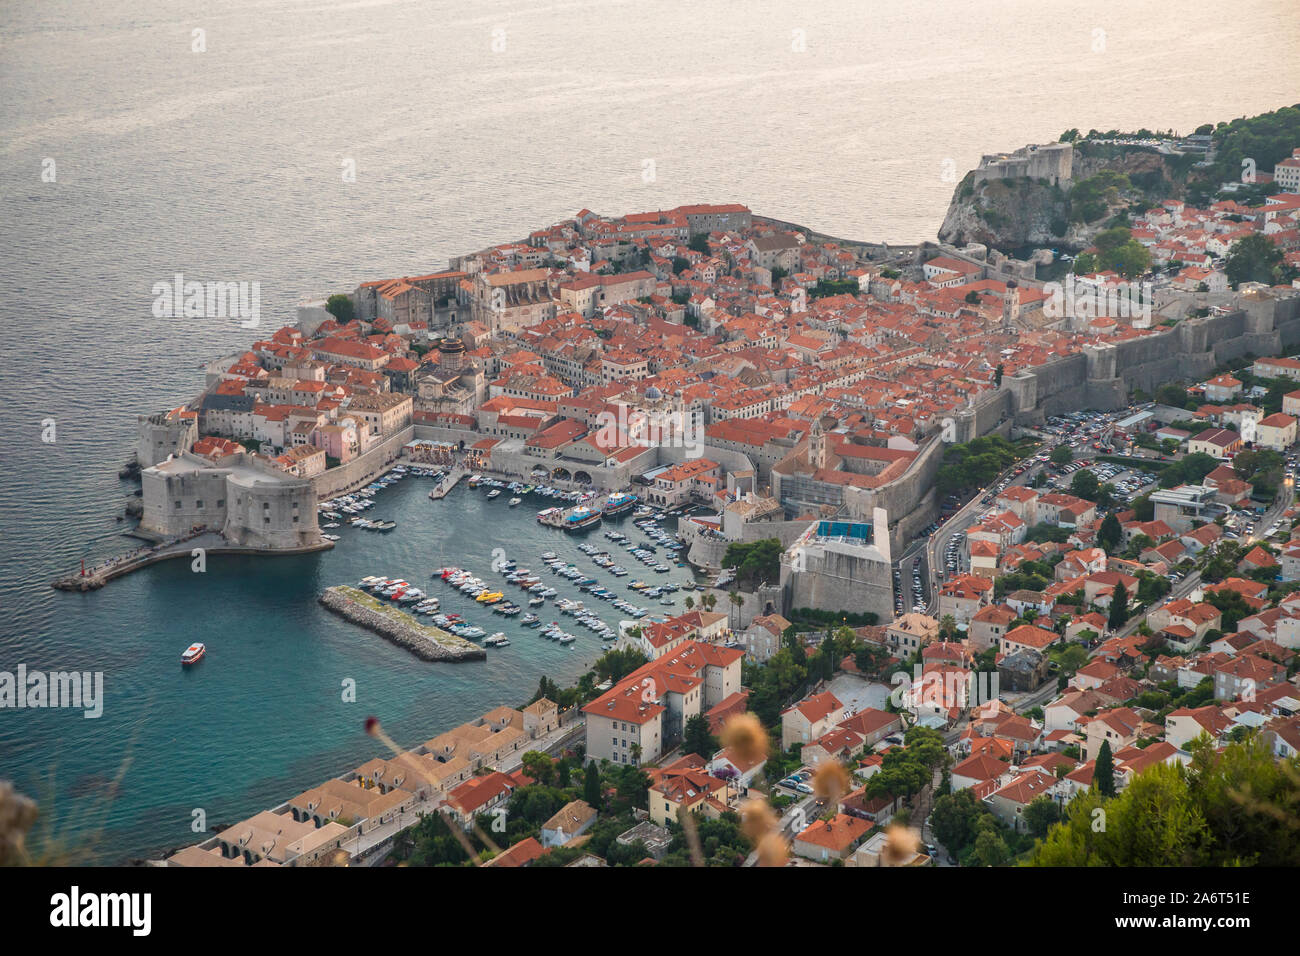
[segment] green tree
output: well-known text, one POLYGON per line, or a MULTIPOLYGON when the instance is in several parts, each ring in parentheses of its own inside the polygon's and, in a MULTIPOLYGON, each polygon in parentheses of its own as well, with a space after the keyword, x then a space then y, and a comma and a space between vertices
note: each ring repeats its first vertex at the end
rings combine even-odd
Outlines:
POLYGON ((759 584, 777 582, 780 574, 780 560, 783 550, 779 539, 767 538, 748 543, 736 542, 729 545, 723 557, 722 566, 735 569, 737 584, 743 589, 753 591, 759 584))
POLYGON ((687 719, 684 726, 682 750, 685 754, 698 754, 706 760, 710 760, 718 748, 717 740, 710 732, 708 721, 703 715, 697 713, 687 719))
POLYGON ((1108 741, 1103 741, 1096 757, 1093 775, 1093 786, 1102 797, 1113 797, 1115 793, 1114 766, 1112 752, 1108 741))
POLYGON ((1071 675, 1088 662, 1088 651, 1081 645, 1073 642, 1052 654, 1063 674, 1071 675))
POLYGON ((1051 826, 1058 822, 1061 817, 1061 810, 1057 802, 1045 795, 1039 795, 1025 808, 1023 816, 1026 826, 1030 834, 1039 839, 1045 836, 1051 826))
POLYGON ((1129 615, 1127 590, 1123 582, 1119 580, 1113 591, 1108 616, 1108 626, 1113 630, 1122 628, 1127 621, 1129 615))
POLYGON ((1095 501, 1100 491, 1100 483, 1095 473, 1088 469, 1084 469, 1075 473, 1072 479, 1070 488, 1073 495, 1091 501, 1095 501))
POLYGON ((584 781, 583 798, 589 805, 598 809, 602 803, 601 797, 602 792, 599 768, 594 760, 586 765, 584 781))
POLYGON ((1158 763, 1142 772, 1116 797, 1106 798, 1095 787, 1068 804, 1064 821, 1051 829, 1045 839, 1035 850, 1030 865, 1041 866, 1296 866, 1300 863, 1300 764, 1295 757, 1278 760, 1256 737, 1230 743, 1219 752, 1206 736, 1187 745, 1193 761, 1187 766, 1158 763))
POLYGON ((1001 865, 1009 859, 1010 853, 1006 843, 996 830, 986 827, 975 840, 973 853, 974 861, 979 865, 989 867, 1001 865))
POLYGON ((541 784, 550 784, 553 778, 554 770, 554 762, 550 756, 540 751, 527 751, 521 759, 522 767, 525 774, 541 784))
POLYGON ((354 305, 350 296, 342 293, 338 293, 329 296, 326 302, 326 311, 333 315, 340 324, 346 324, 354 319, 355 315, 354 305))
POLYGON ((1129 189, 1131 184, 1127 176, 1116 171, 1104 169, 1095 176, 1075 182, 1070 191, 1069 198, 1071 213, 1070 217, 1074 222, 1087 223, 1095 222, 1107 214, 1109 208, 1121 201, 1121 191, 1129 189))
POLYGON ((1189 398, 1187 390, 1178 384, 1170 383, 1161 386, 1156 390, 1155 399, 1157 403, 1181 409, 1186 408, 1189 398))
POLYGON ((965 788, 954 793, 936 798, 930 820, 931 829, 936 839, 955 856, 973 842, 978 832, 977 823, 988 811, 985 806, 975 799, 973 789, 965 788))
POLYGON ((1069 463, 1073 458, 1073 453, 1069 446, 1065 444, 1059 444, 1052 449, 1049 455, 1050 461, 1059 467, 1069 463))
POLYGON ((1097 534, 1097 543, 1109 554, 1113 554, 1123 539, 1123 531, 1115 512, 1110 512, 1104 518, 1097 534))
POLYGON ((728 595, 730 607, 729 612, 729 623, 733 630, 738 626, 734 623, 735 619, 731 616, 730 611, 734 610, 738 611, 743 608, 744 602, 744 596, 737 590, 731 590, 728 595))
POLYGON ((1230 282, 1235 286, 1242 282, 1258 282, 1270 285, 1279 283, 1282 278, 1283 253, 1278 245, 1261 233, 1253 233, 1234 243, 1224 260, 1224 270, 1230 282))

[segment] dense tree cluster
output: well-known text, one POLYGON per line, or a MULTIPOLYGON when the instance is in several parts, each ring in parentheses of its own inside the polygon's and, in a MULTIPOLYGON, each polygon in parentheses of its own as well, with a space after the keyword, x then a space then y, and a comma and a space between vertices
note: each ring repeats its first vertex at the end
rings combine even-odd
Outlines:
POLYGON ((1075 798, 1066 808, 1064 821, 1050 830, 1029 863, 1036 866, 1300 866, 1300 765, 1294 757, 1279 761, 1257 737, 1250 736, 1217 752, 1207 737, 1188 746, 1194 757, 1188 766, 1159 763, 1138 774, 1118 796, 1106 797, 1097 786, 1075 798))
POLYGON ((987 485, 998 474, 1023 456, 1023 451, 999 436, 991 435, 977 438, 968 443, 950 445, 945 451, 943 461, 937 473, 937 488, 940 495, 945 495, 987 485))
POLYGON ((729 545, 725 553, 722 564, 727 568, 734 568, 736 572, 736 582, 743 590, 752 591, 761 584, 778 582, 780 574, 780 560, 783 549, 778 539, 768 538, 748 543, 736 542, 729 545))

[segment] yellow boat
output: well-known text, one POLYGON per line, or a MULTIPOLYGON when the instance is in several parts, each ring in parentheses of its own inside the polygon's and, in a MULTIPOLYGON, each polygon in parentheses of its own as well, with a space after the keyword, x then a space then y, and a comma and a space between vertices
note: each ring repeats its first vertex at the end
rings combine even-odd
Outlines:
POLYGON ((476 598, 476 602, 488 604, 495 603, 503 599, 504 595, 503 592, 485 592, 476 598))

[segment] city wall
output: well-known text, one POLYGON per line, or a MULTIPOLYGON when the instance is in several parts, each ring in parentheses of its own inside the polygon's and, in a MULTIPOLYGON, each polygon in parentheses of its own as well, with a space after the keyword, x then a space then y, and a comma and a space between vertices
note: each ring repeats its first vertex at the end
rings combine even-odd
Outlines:
POLYGON ((327 471, 315 477, 313 481, 318 499, 325 500, 353 491, 368 484, 385 471, 397 460, 403 447, 415 437, 415 426, 408 426, 350 462, 327 471))
POLYGON ((922 446, 916 458, 902 476, 892 482, 874 489, 845 488, 845 502, 849 514, 860 520, 871 520, 875 507, 883 508, 890 517, 890 541, 892 553, 898 553, 922 529, 936 519, 938 514, 937 500, 933 488, 943 454, 943 443, 936 438, 922 446))
MULTIPOLYGON (((722 568, 722 561, 728 546, 733 542, 707 533, 698 525, 685 520, 679 527, 681 536, 688 549, 688 559, 694 566, 716 570, 722 568)), ((780 539, 782 547, 787 548, 808 528, 809 521, 761 521, 745 524, 739 541, 747 543, 770 538, 780 539)))
MULTIPOLYGON (((1086 346, 1083 351, 1007 377, 1004 381, 1009 410, 1019 424, 1034 424, 1054 414, 1086 408, 1115 409, 1128 404, 1133 389, 1149 392, 1170 381, 1193 381, 1205 378, 1218 366, 1248 356, 1276 355, 1288 347, 1300 344, 1300 299, 1276 300, 1246 295, 1240 298, 1241 309, 1222 315, 1185 319, 1166 332, 1120 342, 1086 346)), ((968 430, 972 434, 988 433, 982 420, 968 430)))

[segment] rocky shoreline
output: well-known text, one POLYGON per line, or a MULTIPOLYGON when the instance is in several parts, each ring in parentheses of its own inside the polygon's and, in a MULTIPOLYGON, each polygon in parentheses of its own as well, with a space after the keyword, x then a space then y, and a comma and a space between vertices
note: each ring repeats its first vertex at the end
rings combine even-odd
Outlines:
POLYGON ((364 592, 348 586, 335 586, 324 590, 319 599, 320 603, 332 612, 349 621, 376 633, 393 644, 407 650, 423 660, 455 662, 486 659, 486 649, 440 629, 424 626, 396 608, 382 603, 364 592))

